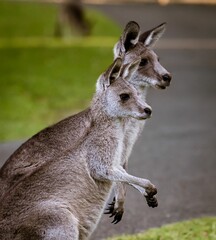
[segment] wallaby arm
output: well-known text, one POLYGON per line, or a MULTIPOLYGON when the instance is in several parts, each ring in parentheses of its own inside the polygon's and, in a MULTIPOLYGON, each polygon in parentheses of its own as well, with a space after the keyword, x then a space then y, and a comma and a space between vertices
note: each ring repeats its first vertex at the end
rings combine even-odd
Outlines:
POLYGON ((104 165, 104 166, 99 169, 102 171, 93 171, 93 177, 98 180, 100 180, 116 182, 126 183, 130 185, 133 184, 133 185, 137 185, 145 189, 145 194, 153 196, 154 195, 158 192, 157 191, 154 185, 147 179, 140 178, 129 174, 124 170, 122 166, 109 166, 109 167, 104 165))

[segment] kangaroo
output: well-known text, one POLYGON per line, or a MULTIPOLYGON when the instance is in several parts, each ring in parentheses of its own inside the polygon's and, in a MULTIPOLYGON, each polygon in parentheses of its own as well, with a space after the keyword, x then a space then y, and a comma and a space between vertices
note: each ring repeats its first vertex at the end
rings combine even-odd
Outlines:
MULTIPOLYGON (((137 90, 142 97, 143 100, 145 100, 148 88, 151 87, 158 89, 164 89, 170 85, 171 78, 171 74, 159 63, 159 59, 155 52, 152 49, 156 43, 164 33, 166 26, 166 22, 156 27, 141 34, 139 25, 136 22, 132 21, 127 24, 121 37, 114 47, 114 57, 122 57, 124 60, 124 64, 130 63, 139 56, 141 60, 139 68, 133 75, 129 81, 137 90)), ((127 169, 128 161, 130 155, 133 147, 137 139, 144 127, 145 121, 140 122, 134 119, 128 118, 125 122, 124 149, 121 159, 121 163, 124 168, 127 169)), ((114 187, 115 195, 112 202, 106 210, 105 214, 111 214, 110 217, 114 217, 112 223, 116 224, 121 220, 124 212, 124 202, 126 191, 126 185, 119 183, 114 187)), ((147 202, 150 207, 158 207, 157 199, 145 195, 144 189, 134 186, 138 190, 146 197, 147 202)))
MULTIPOLYGON (((131 117, 140 120, 149 118, 151 114, 151 108, 143 101, 141 101, 137 93, 136 89, 127 82, 131 76, 138 67, 139 61, 134 62, 122 68, 122 59, 118 57, 105 73, 100 76, 97 82, 95 94, 88 112, 89 118, 89 126, 83 135, 72 148, 65 148, 62 145, 62 151, 55 154, 52 159, 35 168, 12 188, 10 188, 1 201, 0 212, 0 239, 4 240, 11 239, 21 240, 28 239, 40 239, 49 240, 53 239, 66 240, 83 240, 88 239, 95 228, 103 212, 104 206, 112 188, 113 182, 119 182, 137 185, 144 189, 150 194, 154 195, 156 191, 155 187, 149 180, 135 177, 127 173, 121 165, 120 158, 123 150, 124 118, 131 117)), ((29 152, 29 158, 37 157, 37 144, 35 144, 36 149, 29 152)), ((42 158, 47 158, 50 154, 49 148, 45 147, 42 158)), ((24 150, 28 153, 28 147, 24 150)))

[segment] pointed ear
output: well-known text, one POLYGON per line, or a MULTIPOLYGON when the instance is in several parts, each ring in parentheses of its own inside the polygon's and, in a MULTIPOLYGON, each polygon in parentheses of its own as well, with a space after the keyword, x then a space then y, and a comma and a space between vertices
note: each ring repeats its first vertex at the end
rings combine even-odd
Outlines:
POLYGON ((142 58, 138 58, 137 60, 125 66, 123 70, 121 71, 123 71, 122 74, 123 79, 127 80, 131 80, 130 79, 134 73, 138 70, 141 59, 142 58))
POLYGON ((111 65, 104 73, 100 75, 96 83, 96 92, 100 92, 103 91, 113 83, 119 76, 121 72, 122 64, 122 59, 120 58, 116 58, 116 59, 111 65))
POLYGON ((120 72, 122 65, 122 59, 120 58, 116 58, 116 59, 113 63, 108 69, 105 74, 105 83, 106 87, 112 84, 119 76, 121 71, 120 72))
POLYGON ((102 92, 114 82, 119 76, 121 72, 122 63, 122 59, 121 58, 117 58, 105 72, 100 75, 96 83, 96 92, 102 92))
POLYGON ((152 29, 141 34, 139 40, 141 42, 147 47, 148 47, 152 48, 155 44, 161 37, 165 31, 166 27, 166 23, 163 23, 158 26, 152 29))
POLYGON ((118 57, 125 53, 138 42, 140 32, 140 28, 138 24, 136 22, 132 21, 130 21, 126 26, 121 37, 120 38, 119 42, 116 43, 113 50, 114 52, 114 58, 118 57))

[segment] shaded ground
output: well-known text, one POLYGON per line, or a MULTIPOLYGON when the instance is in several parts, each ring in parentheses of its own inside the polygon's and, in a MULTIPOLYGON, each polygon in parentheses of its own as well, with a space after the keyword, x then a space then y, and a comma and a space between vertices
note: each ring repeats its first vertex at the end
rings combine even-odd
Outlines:
MULTIPOLYGON (((215 188, 216 176, 216 113, 215 109, 216 101, 216 83, 215 79, 216 71, 216 49, 206 50, 204 45, 200 44, 200 49, 190 49, 184 50, 184 39, 181 49, 158 49, 157 52, 163 64, 173 75, 173 81, 171 87, 165 91, 159 91, 153 90, 149 93, 148 102, 153 108, 153 117, 148 122, 144 131, 134 149, 129 166, 130 173, 141 177, 149 178, 158 188, 159 207, 155 209, 148 208, 142 196, 135 190, 128 188, 124 218, 118 225, 111 225, 111 220, 105 214, 91 239, 98 240, 110 236, 123 233, 132 233, 139 232, 145 229, 176 221, 207 215, 216 215, 216 192, 215 188)), ((134 5, 120 6, 96 6, 119 22, 123 26, 130 20, 137 20, 143 28, 150 28, 165 21, 169 23, 167 32, 164 38, 183 38, 202 39, 216 39, 215 16, 216 6, 180 6, 176 5, 165 7, 161 7, 154 5, 134 5)), ((2 164, 10 153, 17 147, 18 143, 0 145, 0 160, 2 164)))

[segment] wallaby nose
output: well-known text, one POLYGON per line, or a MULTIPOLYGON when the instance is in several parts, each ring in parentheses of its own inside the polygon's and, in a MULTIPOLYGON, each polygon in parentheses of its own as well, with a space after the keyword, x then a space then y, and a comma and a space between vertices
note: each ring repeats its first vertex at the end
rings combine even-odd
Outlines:
POLYGON ((150 116, 152 112, 153 111, 149 108, 147 106, 144 110, 145 113, 150 116))
POLYGON ((170 74, 164 74, 162 77, 163 81, 169 83, 170 83, 170 82, 172 78, 170 74))

